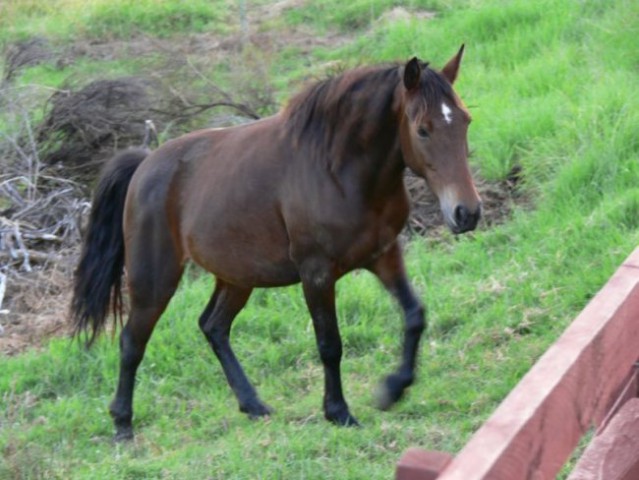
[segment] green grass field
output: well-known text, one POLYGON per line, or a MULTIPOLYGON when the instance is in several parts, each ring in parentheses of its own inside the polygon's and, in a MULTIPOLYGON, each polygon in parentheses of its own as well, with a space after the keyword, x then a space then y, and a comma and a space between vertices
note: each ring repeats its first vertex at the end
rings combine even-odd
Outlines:
MULTIPOLYGON (((310 322, 299 287, 257 291, 234 325, 234 348, 263 397, 277 412, 268 421, 250 421, 242 415, 216 361, 196 323, 213 287, 211 278, 194 274, 185 279, 156 330, 139 372, 135 401, 135 443, 114 446, 107 407, 115 388, 118 359, 117 342, 105 335, 89 352, 67 339, 54 339, 43 349, 0 360, 0 479, 60 478, 325 479, 391 479, 398 456, 408 445, 456 452, 639 243, 639 97, 637 90, 639 3, 633 0, 529 1, 470 0, 321 2, 298 2, 268 26, 301 25, 322 36, 328 31, 348 32, 352 39, 334 48, 319 47, 302 58, 293 51, 278 52, 271 60, 272 82, 282 100, 301 84, 313 64, 340 61, 348 65, 410 58, 414 53, 440 67, 465 41, 467 49, 457 89, 475 117, 470 132, 473 166, 486 179, 503 179, 515 164, 523 167, 523 196, 527 199, 503 225, 457 238, 413 239, 407 246, 408 270, 415 286, 429 308, 429 321, 419 365, 419 379, 403 402, 389 413, 373 409, 374 386, 397 362, 402 322, 397 308, 369 273, 352 274, 338 284, 338 308, 344 340, 343 381, 351 409, 364 428, 339 429, 323 421, 321 410, 323 377, 310 322), (398 4, 410 11, 435 11, 435 19, 377 19, 398 4)), ((137 32, 167 36, 216 28, 234 31, 236 2, 189 2, 146 0, 130 8, 128 2, 76 1, 43 2, 11 0, 3 6, 13 15, 12 25, 0 11, 0 41, 7 42, 37 34, 63 43, 83 37, 122 38, 137 32)), ((21 81, 37 82, 36 70, 26 69, 21 81)))

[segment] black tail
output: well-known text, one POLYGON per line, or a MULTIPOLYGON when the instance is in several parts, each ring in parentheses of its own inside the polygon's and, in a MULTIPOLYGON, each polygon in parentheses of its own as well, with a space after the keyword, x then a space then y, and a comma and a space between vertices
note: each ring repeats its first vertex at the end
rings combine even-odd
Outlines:
POLYGON ((125 150, 106 163, 101 174, 94 197, 88 226, 85 236, 79 263, 74 275, 73 298, 71 304, 71 314, 74 327, 74 335, 91 330, 88 345, 92 344, 98 334, 104 328, 110 307, 117 320, 121 321, 123 309, 121 286, 124 263, 124 242, 122 226, 125 200, 130 181, 137 168, 150 152, 146 149, 138 148, 125 150))

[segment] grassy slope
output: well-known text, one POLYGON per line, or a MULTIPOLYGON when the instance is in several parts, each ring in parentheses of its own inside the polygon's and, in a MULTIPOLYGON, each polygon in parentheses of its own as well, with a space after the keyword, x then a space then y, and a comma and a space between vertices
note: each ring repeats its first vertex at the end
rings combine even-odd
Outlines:
POLYGON ((218 1, 213 3, 206 0, 195 0, 187 2, 146 0, 131 2, 124 0, 55 0, 48 2, 36 0, 6 0, 1 7, 0 25, 2 29, 0 40, 11 40, 43 35, 58 40, 66 40, 83 37, 89 39, 126 38, 132 34, 145 33, 161 36, 184 32, 197 33, 213 28, 218 29, 222 28, 229 12, 228 8, 231 2, 218 1))
MULTIPOLYGON (((368 22, 392 2, 354 2, 348 13, 337 0, 327 0, 287 14, 286 22, 307 22, 320 33, 328 28, 362 28, 360 37, 338 51, 317 51, 316 60, 350 59, 354 64, 401 58, 417 53, 441 66, 463 40, 469 46, 458 89, 475 115, 470 137, 476 167, 487 177, 500 178, 517 162, 525 167, 527 188, 535 207, 517 209, 510 223, 458 239, 412 241, 408 249, 409 271, 430 309, 430 323, 420 363, 420 381, 396 410, 383 414, 371 408, 374 383, 395 364, 401 324, 395 307, 368 274, 351 275, 339 284, 338 305, 345 342, 344 381, 352 409, 366 428, 354 430, 338 429, 324 423, 320 413, 322 377, 307 313, 298 288, 256 292, 234 328, 235 349, 265 399, 278 413, 268 422, 249 422, 239 412, 219 367, 196 328, 196 319, 211 290, 210 278, 186 280, 157 329, 140 372, 136 401, 137 441, 132 446, 113 446, 109 441, 112 429, 106 410, 116 380, 117 344, 105 338, 89 353, 65 340, 52 340, 47 350, 4 360, 0 378, 0 478, 390 478, 398 454, 410 444, 452 451, 458 449, 639 241, 639 143, 635 131, 639 116, 636 80, 639 52, 631 47, 637 35, 638 4, 629 0, 566 2, 540 1, 408 2, 414 7, 436 7, 440 15, 433 21, 368 22)), ((290 68, 289 75, 304 75, 290 68)))

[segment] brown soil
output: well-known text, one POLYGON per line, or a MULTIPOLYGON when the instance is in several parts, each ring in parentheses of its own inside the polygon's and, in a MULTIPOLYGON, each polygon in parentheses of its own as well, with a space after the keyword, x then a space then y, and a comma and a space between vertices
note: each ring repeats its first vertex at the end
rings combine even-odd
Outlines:
POLYGON ((2 308, 9 312, 0 316, 0 355, 15 355, 29 348, 39 347, 51 336, 65 335, 70 332, 67 320, 67 311, 71 294, 71 279, 75 253, 71 251, 56 256, 55 262, 34 267, 31 273, 12 273, 8 274, 5 301, 2 308))

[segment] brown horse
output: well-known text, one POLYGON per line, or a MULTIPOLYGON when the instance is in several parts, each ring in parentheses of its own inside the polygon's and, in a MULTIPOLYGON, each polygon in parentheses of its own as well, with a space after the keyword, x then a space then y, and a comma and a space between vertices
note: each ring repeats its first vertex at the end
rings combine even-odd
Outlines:
POLYGON ((389 408, 413 381, 419 339, 425 327, 424 309, 408 283, 398 237, 410 210, 402 175, 406 166, 425 179, 438 197, 445 220, 454 234, 472 230, 479 220, 481 202, 469 172, 467 137, 470 115, 451 86, 457 76, 464 46, 439 73, 415 58, 402 65, 355 69, 314 85, 295 96, 283 112, 238 128, 199 130, 168 142, 147 156, 146 150, 129 150, 107 164, 98 185, 81 259, 76 272, 72 308, 76 331, 91 329, 91 342, 103 327, 110 309, 121 313, 120 283, 125 266, 130 300, 130 316, 120 336, 121 360, 119 382, 110 410, 117 431, 116 439, 132 438, 132 402, 135 375, 154 327, 176 289, 186 261, 192 261, 216 275, 215 290, 198 324, 216 355, 243 411, 253 418, 272 412, 259 398, 231 348, 229 338, 232 321, 245 304, 254 288, 283 286, 301 282, 312 319, 325 376, 324 415, 338 425, 357 425, 343 396, 340 375, 342 348, 335 308, 335 284, 341 276, 359 267, 372 271, 399 303, 406 315, 402 359, 397 371, 383 380, 380 408, 389 408))

